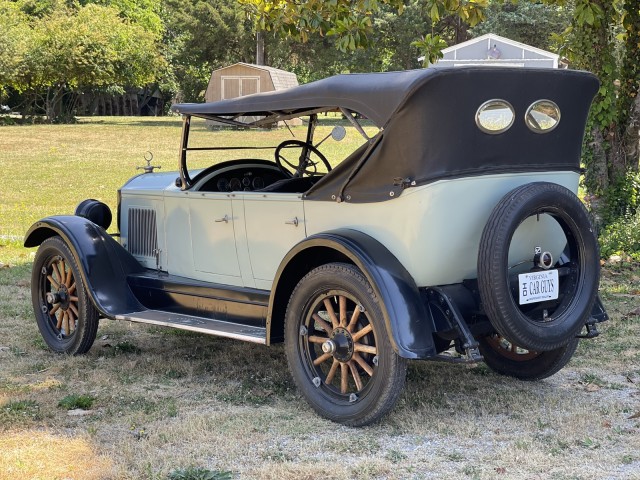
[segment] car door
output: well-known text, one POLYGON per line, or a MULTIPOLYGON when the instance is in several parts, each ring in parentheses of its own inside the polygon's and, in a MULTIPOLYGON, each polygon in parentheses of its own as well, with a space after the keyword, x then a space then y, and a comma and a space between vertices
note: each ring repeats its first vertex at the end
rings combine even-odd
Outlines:
POLYGON ((238 193, 238 200, 242 200, 245 221, 246 241, 250 264, 256 288, 271 289, 273 280, 281 261, 288 251, 297 243, 305 238, 306 233, 303 202, 300 194, 294 193, 250 192, 238 193))
POLYGON ((232 201, 228 194, 222 193, 198 193, 188 197, 193 267, 197 277, 208 280, 237 285, 242 285, 235 240, 235 223, 242 220, 234 214, 232 201))

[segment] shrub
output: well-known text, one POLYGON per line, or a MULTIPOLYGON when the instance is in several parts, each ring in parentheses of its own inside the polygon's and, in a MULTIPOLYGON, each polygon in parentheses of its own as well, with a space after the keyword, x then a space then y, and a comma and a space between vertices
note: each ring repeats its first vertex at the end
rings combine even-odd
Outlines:
POLYGON ((82 409, 86 410, 90 409, 95 399, 94 397, 87 395, 77 395, 73 394, 65 397, 58 403, 58 406, 68 410, 78 409, 82 409))
POLYGON ((612 255, 627 255, 631 257, 635 260, 640 260, 640 209, 633 214, 628 213, 606 226, 599 237, 602 258, 608 258, 612 255))
POLYGON ((228 471, 212 471, 208 469, 200 467, 190 467, 183 469, 177 469, 168 474, 168 480, 230 480, 232 477, 232 473, 228 471))

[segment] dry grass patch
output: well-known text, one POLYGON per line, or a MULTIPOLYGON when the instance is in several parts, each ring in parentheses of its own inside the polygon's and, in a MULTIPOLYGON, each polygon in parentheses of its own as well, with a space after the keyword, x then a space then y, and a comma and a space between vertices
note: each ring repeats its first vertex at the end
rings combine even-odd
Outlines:
POLYGON ((67 479, 82 480, 112 479, 112 466, 110 461, 105 457, 96 453, 95 448, 86 438, 68 437, 47 432, 31 430, 3 432, 0 438, 0 479, 49 480, 67 479))
POLYGON ((297 393, 287 372, 283 346, 265 347, 168 329, 102 320, 93 349, 83 357, 56 355, 44 348, 31 313, 27 266, 0 270, 0 289, 7 294, 0 310, 0 393, 2 408, 11 403, 7 414, 0 415, 0 428, 12 435, 44 430, 54 437, 79 438, 108 459, 112 479, 167 479, 170 472, 197 467, 215 472, 233 472, 233 478, 377 478, 394 479, 417 478, 631 478, 640 467, 640 392, 640 322, 634 312, 640 305, 640 298, 615 296, 621 283, 633 285, 636 268, 625 270, 612 281, 606 274, 602 293, 613 319, 602 326, 605 333, 595 340, 583 342, 573 362, 549 380, 531 383, 498 376, 482 365, 464 366, 418 362, 410 363, 406 388, 395 410, 378 425, 361 429, 341 427, 316 416, 297 393), (89 415, 69 416, 59 402, 74 395, 94 398, 89 415))

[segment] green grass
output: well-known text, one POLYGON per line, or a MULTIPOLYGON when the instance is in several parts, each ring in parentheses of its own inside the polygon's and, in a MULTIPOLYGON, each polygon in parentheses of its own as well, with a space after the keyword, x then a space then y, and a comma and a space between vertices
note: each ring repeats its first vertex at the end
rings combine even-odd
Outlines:
POLYGON ((214 471, 201 467, 186 467, 188 468, 174 470, 168 474, 168 480, 231 480, 233 477, 232 472, 228 471, 214 471))
POLYGON ((32 400, 13 400, 0 407, 0 427, 25 422, 29 423, 33 421, 42 419, 40 407, 36 401, 32 400))
POLYGON ((87 410, 91 408, 95 399, 93 396, 87 395, 82 395, 72 394, 64 397, 58 402, 58 406, 66 410, 81 409, 87 410))

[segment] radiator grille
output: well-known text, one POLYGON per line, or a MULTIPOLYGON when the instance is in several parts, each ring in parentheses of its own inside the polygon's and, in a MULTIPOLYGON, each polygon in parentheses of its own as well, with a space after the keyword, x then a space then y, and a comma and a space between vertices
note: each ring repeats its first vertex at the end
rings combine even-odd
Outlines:
POLYGON ((141 256, 154 257, 158 247, 157 234, 156 213, 154 209, 138 208, 130 208, 128 211, 128 249, 131 254, 141 256))

